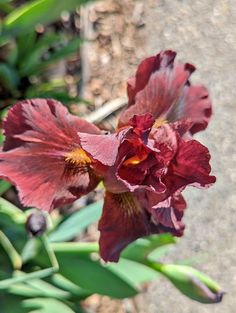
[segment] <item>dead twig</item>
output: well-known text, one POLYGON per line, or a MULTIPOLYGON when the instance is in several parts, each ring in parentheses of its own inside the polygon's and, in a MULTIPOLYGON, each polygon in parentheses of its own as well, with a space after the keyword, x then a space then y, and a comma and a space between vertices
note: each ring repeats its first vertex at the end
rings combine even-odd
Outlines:
POLYGON ((90 122, 94 123, 98 123, 100 122, 109 116, 123 107, 127 104, 127 98, 125 97, 121 97, 110 101, 106 103, 101 107, 95 111, 83 117, 85 119, 90 122))

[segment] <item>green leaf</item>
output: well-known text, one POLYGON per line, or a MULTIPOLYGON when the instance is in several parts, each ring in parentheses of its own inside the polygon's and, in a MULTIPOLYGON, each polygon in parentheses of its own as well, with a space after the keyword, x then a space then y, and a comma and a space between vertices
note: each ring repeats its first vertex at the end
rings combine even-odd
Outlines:
POLYGON ((25 308, 23 308, 21 304, 22 298, 17 296, 11 295, 12 294, 1 293, 0 296, 0 303, 1 313, 29 313, 29 311, 25 308))
POLYGON ((61 299, 66 299, 70 297, 70 295, 69 293, 58 288, 40 279, 35 279, 37 280, 31 280, 25 283, 27 285, 40 291, 43 296, 44 296, 61 299))
POLYGON ((2 133, 0 129, 0 147, 4 141, 4 139, 5 139, 3 134, 2 133))
POLYGON ((18 53, 17 64, 20 69, 22 63, 26 63, 26 61, 28 58, 33 52, 35 48, 36 42, 37 33, 36 32, 31 30, 31 32, 29 32, 26 34, 24 33, 17 37, 16 41, 18 49, 18 53))
POLYGON ((26 221, 26 217, 24 213, 18 208, 14 205, 8 201, 0 197, 0 224, 5 215, 8 219, 17 224, 22 224, 26 221))
POLYGON ((12 2, 12 0, 0 0, 0 4, 4 4, 12 2))
MULTIPOLYGON (((127 281, 133 286, 140 288, 142 283, 147 282, 154 279, 158 277, 157 272, 143 264, 138 263, 131 260, 121 258, 118 263, 112 263, 104 265, 104 268, 110 270, 117 275, 127 281)), ((97 253, 99 248, 96 243, 85 242, 81 243, 77 242, 71 243, 51 243, 52 247, 56 255, 60 255, 60 253, 65 253, 69 258, 70 256, 74 257, 75 255, 79 258, 84 257, 90 258, 89 257, 93 252, 97 253)))
POLYGON ((7 254, 12 264, 12 267, 15 269, 20 269, 22 265, 22 261, 20 256, 13 245, 5 234, 0 230, 0 244, 7 254))
POLYGON ((91 295, 92 293, 85 290, 81 288, 75 284, 70 281, 60 274, 56 273, 49 278, 49 280, 51 283, 59 288, 69 292, 74 297, 81 299, 84 299, 91 295))
POLYGON ((39 239, 34 237, 35 238, 30 238, 26 243, 21 253, 21 256, 23 264, 34 258, 38 253, 41 247, 41 243, 39 239))
POLYGON ((36 73, 39 72, 43 71, 45 68, 45 67, 62 59, 66 59, 69 56, 79 51, 80 46, 81 44, 81 40, 80 38, 76 38, 76 39, 70 41, 66 43, 66 45, 58 49, 54 52, 51 53, 47 59, 41 62, 41 63, 35 71, 36 73))
POLYGON ((13 294, 18 295, 29 297, 49 297, 59 299, 67 299, 70 297, 70 293, 62 290, 42 280, 38 279, 34 280, 31 280, 25 283, 17 284, 14 285, 9 288, 8 291, 9 292, 13 294))
POLYGON ((107 265, 106 267, 110 269, 115 273, 122 277, 126 280, 130 281, 130 283, 134 285, 139 289, 140 289, 143 283, 146 283, 158 278, 159 274, 157 272, 150 268, 142 264, 126 259, 120 258, 119 262, 117 263, 112 263, 107 265))
POLYGON ((81 257, 77 252, 68 254, 67 251, 63 252, 64 251, 56 252, 55 250, 56 255, 59 265, 59 273, 68 279, 75 284, 88 291, 94 293, 98 293, 103 295, 107 295, 114 298, 122 298, 131 297, 137 294, 137 290, 135 286, 127 278, 121 277, 116 273, 112 270, 107 267, 102 265, 99 261, 93 260, 88 256, 81 257))
POLYGON ((6 13, 4 14, 8 14, 14 10, 14 7, 8 3, 11 2, 6 0, 4 1, 5 0, 0 0, 0 11, 6 13))
POLYGON ((49 299, 41 298, 37 298, 33 299, 29 299, 22 301, 22 306, 27 309, 34 310, 32 313, 52 313, 56 312, 65 313, 75 313, 71 308, 62 302, 55 299, 53 299, 47 298, 49 299))
POLYGON ((98 201, 98 202, 91 204, 77 212, 73 213, 70 217, 65 220, 60 224, 59 225, 56 230, 52 232, 49 236, 49 240, 52 242, 66 241, 72 239, 81 232, 86 229, 89 225, 98 220, 101 215, 103 203, 103 201, 98 201))
MULTIPOLYGON (((28 48, 27 45, 26 45, 27 49, 21 48, 20 52, 21 52, 22 57, 19 56, 18 62, 19 66, 19 70, 20 76, 27 76, 31 75, 36 74, 35 71, 36 70, 43 64, 42 57, 49 49, 49 48, 53 46, 53 44, 57 44, 63 40, 65 36, 60 35, 51 33, 47 33, 40 38, 36 41, 36 35, 35 37, 36 32, 34 32, 29 34, 31 38, 34 35, 35 38, 32 38, 32 41, 26 40, 26 44, 28 43, 28 48)), ((23 39, 28 35, 21 35, 22 39, 21 38, 20 42, 25 40, 23 39)))
POLYGON ((79 5, 89 1, 83 0, 68 0, 64 1, 52 0, 37 0, 23 5, 8 15, 3 22, 3 31, 6 33, 12 33, 16 35, 26 32, 30 32, 37 24, 41 24, 46 25, 58 19, 63 11, 72 11, 79 5))
POLYGON ((0 196, 4 194, 11 186, 12 185, 8 182, 3 180, 0 180, 0 196))
POLYGON ((9 109, 9 107, 7 107, 0 110, 0 120, 2 120, 7 116, 9 109))
POLYGON ((17 73, 14 68, 11 67, 6 64, 2 63, 0 63, 0 84, 1 84, 6 88, 11 91, 15 89, 16 88, 19 81, 19 78, 17 73))
POLYGON ((21 296, 27 297, 27 298, 31 297, 35 297, 42 296, 40 291, 27 285, 22 283, 17 283, 19 284, 15 284, 7 289, 6 290, 7 293, 9 294, 21 296))
POLYGON ((145 238, 141 238, 130 244, 121 254, 122 258, 126 258, 132 260, 140 262, 145 262, 146 259, 149 254, 160 247, 170 244, 171 244, 175 243, 175 239, 172 235, 167 233, 168 234, 154 235, 145 238))

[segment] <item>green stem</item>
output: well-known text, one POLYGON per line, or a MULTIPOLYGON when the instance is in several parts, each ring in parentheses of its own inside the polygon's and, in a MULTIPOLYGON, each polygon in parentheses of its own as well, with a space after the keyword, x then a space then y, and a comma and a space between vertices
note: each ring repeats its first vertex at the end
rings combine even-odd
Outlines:
POLYGON ((162 270, 163 264, 155 262, 153 262, 149 260, 145 260, 144 263, 145 265, 153 269, 158 272, 162 273, 162 270))
POLYGON ((49 268, 41 270, 31 273, 27 273, 17 277, 15 277, 1 281, 0 282, 0 290, 8 288, 13 284, 25 282, 33 279, 37 279, 44 278, 53 274, 59 270, 59 266, 54 252, 47 238, 44 234, 41 238, 42 243, 44 246, 48 254, 49 259, 52 266, 49 268))
POLYGON ((51 246, 52 248, 55 253, 61 252, 65 252, 69 253, 78 252, 80 255, 84 253, 85 254, 87 254, 95 252, 95 253, 99 252, 99 248, 97 243, 93 242, 90 243, 86 242, 67 242, 65 243, 51 243, 51 246))
POLYGON ((41 238, 45 248, 48 254, 49 259, 53 269, 54 269, 54 272, 57 272, 59 270, 59 266, 56 256, 54 252, 54 250, 51 244, 50 244, 48 239, 46 235, 43 235, 41 238))
POLYGON ((14 269, 20 269, 22 265, 22 261, 20 256, 5 234, 1 231, 0 232, 0 243, 6 252, 8 256, 9 257, 11 262, 14 269))
POLYGON ((55 272, 54 268, 48 268, 46 269, 45 269, 31 273, 24 274, 21 276, 8 279, 1 281, 0 282, 0 290, 6 289, 8 288, 12 285, 18 283, 26 282, 26 281, 34 279, 38 279, 43 278, 49 276, 55 272))

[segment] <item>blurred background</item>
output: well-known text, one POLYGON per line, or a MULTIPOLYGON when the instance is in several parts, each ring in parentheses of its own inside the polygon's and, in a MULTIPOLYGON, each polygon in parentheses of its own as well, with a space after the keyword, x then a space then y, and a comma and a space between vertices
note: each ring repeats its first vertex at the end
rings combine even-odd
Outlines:
MULTIPOLYGON (((188 189, 185 194, 189 206, 184 219, 186 226, 185 236, 172 249, 166 260, 171 262, 185 259, 191 264, 215 278, 227 293, 221 304, 203 305, 192 301, 183 296, 164 279, 160 279, 150 285, 145 292, 135 298, 132 310, 124 302, 95 295, 87 300, 87 311, 106 313, 110 312, 171 313, 234 313, 236 309, 236 246, 234 242, 234 236, 236 229, 235 206, 236 200, 236 150, 235 145, 236 123, 236 90, 235 86, 236 56, 236 0, 171 0, 114 0, 94 1, 78 8, 74 1, 68 0, 67 6, 55 2, 53 7, 41 12, 41 17, 36 24, 31 22, 32 12, 24 21, 14 16, 15 9, 30 1, 7 1, 0 1, 0 18, 6 21, 0 41, 0 106, 2 117, 10 105, 20 99, 38 97, 51 97, 62 101, 72 113, 88 118, 106 129, 112 130, 116 124, 116 116, 126 102, 126 81, 136 70, 138 64, 144 58, 155 54, 164 49, 172 49, 177 51, 179 61, 192 63, 198 68, 190 81, 204 84, 209 90, 212 98, 214 115, 208 128, 204 133, 197 135, 198 139, 209 148, 212 156, 212 170, 218 182, 208 190, 188 189)), ((8 199, 19 206, 14 189, 5 186, 2 193, 8 199)))

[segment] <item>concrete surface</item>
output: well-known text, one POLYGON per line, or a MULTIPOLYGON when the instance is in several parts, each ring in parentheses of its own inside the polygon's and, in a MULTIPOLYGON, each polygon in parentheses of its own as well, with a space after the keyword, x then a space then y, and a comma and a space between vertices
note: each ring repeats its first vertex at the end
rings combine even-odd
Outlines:
POLYGON ((217 178, 216 184, 208 190, 199 190, 191 187, 184 193, 189 204, 184 220, 187 226, 185 235, 173 249, 167 260, 171 261, 186 258, 200 257, 201 261, 195 266, 216 279, 227 293, 221 304, 207 305, 199 304, 184 297, 169 283, 163 280, 153 283, 145 297, 145 307, 142 312, 149 313, 236 313, 236 243, 234 237, 236 229, 236 216, 235 212, 236 196, 236 61, 236 0, 201 0, 197 1, 189 0, 150 0, 144 1, 145 5, 146 39, 146 55, 152 55, 163 49, 171 48, 177 51, 179 60, 197 65, 197 71, 193 76, 192 81, 204 83, 210 90, 213 102, 214 116, 207 130, 196 137, 209 148, 212 155, 212 169, 217 178))

